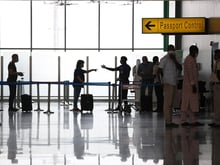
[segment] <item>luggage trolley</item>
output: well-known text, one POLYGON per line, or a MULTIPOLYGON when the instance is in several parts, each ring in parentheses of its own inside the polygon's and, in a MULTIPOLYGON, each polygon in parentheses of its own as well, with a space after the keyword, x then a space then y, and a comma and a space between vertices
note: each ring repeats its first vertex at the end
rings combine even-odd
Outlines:
POLYGON ((121 87, 121 91, 123 89, 127 89, 130 90, 131 93, 135 93, 134 99, 128 99, 127 97, 127 100, 123 99, 121 99, 122 101, 122 103, 126 101, 129 103, 126 106, 122 104, 122 111, 128 112, 130 113, 132 109, 136 111, 138 111, 140 108, 140 90, 141 82, 137 81, 138 82, 134 81, 130 82, 132 83, 127 84, 123 84, 122 88, 121 87))

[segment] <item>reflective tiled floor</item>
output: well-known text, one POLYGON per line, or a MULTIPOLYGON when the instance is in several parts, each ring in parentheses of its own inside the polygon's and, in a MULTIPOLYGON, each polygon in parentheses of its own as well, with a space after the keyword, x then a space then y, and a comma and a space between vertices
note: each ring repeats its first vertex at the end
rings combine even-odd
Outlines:
MULTIPOLYGON (((220 129, 216 128, 209 128, 208 123, 211 122, 211 114, 207 112, 200 113, 198 117, 200 121, 207 124, 201 127, 191 127, 165 128, 162 114, 152 113, 140 114, 134 110, 128 115, 113 113, 108 113, 108 102, 94 102, 94 110, 92 114, 80 113, 75 113, 71 111, 72 105, 67 106, 63 106, 58 103, 51 103, 50 110, 53 114, 43 113, 48 110, 46 103, 41 104, 41 108, 45 111, 34 111, 27 113, 19 111, 15 113, 9 114, 7 108, 7 103, 2 103, 2 111, 0 113, 0 120, 2 124, 0 127, 0 165, 8 165, 12 164, 27 165, 110 165, 198 165, 220 165, 220 159, 220 129)), ((174 115, 174 121, 179 122, 179 118, 178 113, 174 115)), ((35 102, 32 107, 36 107, 35 102)))

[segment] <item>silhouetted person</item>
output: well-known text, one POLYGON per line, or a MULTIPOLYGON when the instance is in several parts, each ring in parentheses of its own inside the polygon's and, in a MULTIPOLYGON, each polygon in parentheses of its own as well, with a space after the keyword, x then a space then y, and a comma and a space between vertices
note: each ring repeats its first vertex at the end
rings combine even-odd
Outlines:
POLYGON ((14 107, 13 106, 16 95, 16 85, 17 77, 19 76, 23 76, 23 73, 21 72, 17 72, 17 69, 15 63, 19 61, 18 55, 17 54, 13 54, 12 56, 12 60, 11 61, 8 65, 8 76, 7 81, 9 84, 9 111, 15 111, 19 110, 14 107))
POLYGON ((80 111, 80 110, 77 105, 79 96, 80 96, 81 88, 83 88, 84 85, 82 84, 85 82, 85 78, 84 74, 87 73, 94 71, 97 71, 97 69, 84 70, 82 69, 84 66, 84 61, 82 60, 78 60, 76 66, 74 73, 73 88, 74 86, 74 104, 73 111, 80 111))
POLYGON ((213 70, 212 76, 211 79, 213 94, 213 107, 214 115, 212 123, 209 124, 209 126, 216 127, 220 127, 220 108, 219 110, 220 104, 220 100, 219 102, 220 94, 220 49, 216 49, 215 52, 214 58, 215 60, 215 64, 213 70))
MULTIPOLYGON (((136 61, 136 65, 134 66, 132 70, 133 72, 133 81, 134 81, 133 83, 139 86, 141 85, 141 78, 138 74, 138 68, 141 62, 140 59, 137 59, 136 61)), ((135 93, 135 105, 138 111, 139 109, 140 111, 140 88, 136 88, 138 89, 134 89, 135 93)))
POLYGON ((147 56, 143 56, 142 58, 142 62, 139 66, 138 69, 138 74, 141 78, 141 111, 152 111, 152 102, 153 84, 154 79, 153 72, 153 63, 149 61, 148 60, 147 56))
POLYGON ((156 110, 153 111, 158 112, 163 112, 163 88, 161 83, 161 79, 160 75, 158 71, 159 67, 159 60, 158 56, 154 56, 153 59, 153 65, 154 63, 153 68, 154 84, 155 84, 154 88, 156 97, 157 101, 156 99, 157 104, 155 105, 157 105, 156 110))
MULTIPOLYGON (((120 110, 123 98, 125 100, 127 100, 128 89, 122 89, 122 86, 128 84, 129 84, 129 79, 131 68, 127 63, 127 57, 123 56, 122 56, 120 60, 121 65, 115 68, 105 67, 107 66, 103 65, 101 67, 108 70, 113 71, 119 71, 119 79, 118 77, 119 83, 119 91, 118 98, 119 96, 118 103, 118 107, 114 110, 120 110)), ((125 107, 127 106, 127 101, 124 101, 125 107)))

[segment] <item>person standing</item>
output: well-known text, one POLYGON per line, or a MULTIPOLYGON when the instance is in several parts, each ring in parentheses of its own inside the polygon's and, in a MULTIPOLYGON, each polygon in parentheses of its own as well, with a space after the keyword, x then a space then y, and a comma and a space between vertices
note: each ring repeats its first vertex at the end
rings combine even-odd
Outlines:
POLYGON ((201 123, 196 121, 195 113, 199 111, 199 97, 198 78, 198 71, 196 59, 198 55, 199 51, 198 47, 195 45, 191 45, 189 49, 189 55, 185 58, 184 63, 184 69, 183 82, 182 95, 181 114, 181 125, 184 126, 190 125, 195 126, 199 126, 204 125, 201 123), (189 116, 190 123, 187 122, 187 116, 189 116))
MULTIPOLYGON (((132 70, 133 70, 133 83, 136 85, 140 86, 141 82, 141 78, 138 74, 138 68, 141 62, 140 59, 137 59, 136 61, 136 65, 134 66, 132 70)), ((140 88, 136 88, 135 90, 134 88, 135 94, 135 105, 138 111, 139 109, 140 111, 140 88)))
POLYGON ((178 71, 179 73, 182 69, 182 68, 181 64, 177 61, 175 52, 175 48, 174 45, 168 45, 168 52, 160 61, 158 73, 162 74, 163 89, 164 99, 164 103, 163 107, 165 122, 166 127, 178 127, 178 124, 172 122, 173 103, 174 98, 176 90, 177 83, 177 79, 178 71))
POLYGON ((142 62, 139 66, 138 70, 138 74, 141 78, 142 82, 141 83, 141 111, 152 111, 152 102, 153 84, 154 79, 153 72, 153 63, 149 61, 148 60, 147 56, 143 56, 142 58, 142 62))
MULTIPOLYGON (((123 56, 122 56, 120 60, 121 65, 115 68, 105 67, 107 66, 103 65, 101 67, 108 70, 113 71, 119 71, 119 79, 118 77, 119 83, 119 92, 118 90, 119 94, 117 95, 119 95, 118 104, 117 108, 115 109, 116 111, 121 110, 122 99, 123 100, 127 100, 128 89, 123 89, 122 86, 128 84, 129 84, 129 79, 131 68, 127 63, 127 57, 123 56)), ((126 111, 127 101, 124 101, 125 107, 125 109, 126 111)))
POLYGON ((83 83, 85 82, 85 78, 84 74, 87 73, 94 71, 97 71, 97 69, 84 70, 82 69, 84 66, 84 61, 82 60, 78 60, 76 66, 75 70, 74 71, 74 79, 73 81, 74 85, 73 83, 74 91, 74 106, 72 110, 75 111, 80 111, 80 110, 77 105, 79 96, 80 96, 81 90, 82 87, 83 89, 83 83))
POLYGON ((220 108, 219 110, 220 104, 220 100, 219 102, 220 94, 220 49, 216 49, 215 51, 215 55, 214 56, 215 62, 214 69, 212 75, 214 76, 210 77, 213 79, 211 79, 213 92, 213 103, 214 115, 213 122, 209 124, 208 125, 212 127, 220 127, 220 108))
POLYGON ((19 60, 18 54, 13 54, 12 56, 12 60, 9 62, 8 67, 8 76, 7 81, 9 84, 9 111, 13 111, 15 112, 19 110, 17 109, 13 106, 16 95, 16 85, 17 77, 19 76, 23 76, 23 73, 21 72, 17 72, 17 69, 15 63, 17 63, 19 60))
POLYGON ((158 56, 154 56, 153 59, 153 65, 154 63, 153 68, 154 84, 155 84, 154 88, 157 101, 157 106, 156 110, 153 111, 156 112, 163 112, 163 87, 162 87, 160 74, 158 73, 159 65, 159 60, 158 56))

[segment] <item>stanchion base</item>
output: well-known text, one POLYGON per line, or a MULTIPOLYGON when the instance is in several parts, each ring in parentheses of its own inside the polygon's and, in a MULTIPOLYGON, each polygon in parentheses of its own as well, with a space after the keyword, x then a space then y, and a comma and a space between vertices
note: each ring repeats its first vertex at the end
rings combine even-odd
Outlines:
POLYGON ((37 108, 39 109, 35 109, 34 111, 45 111, 43 109, 37 108))
POLYGON ((121 111, 112 109, 106 109, 108 110, 104 110, 108 112, 106 113, 119 113, 121 111))
POLYGON ((52 112, 48 110, 48 111, 43 112, 43 113, 48 114, 53 114, 55 112, 52 112))

